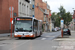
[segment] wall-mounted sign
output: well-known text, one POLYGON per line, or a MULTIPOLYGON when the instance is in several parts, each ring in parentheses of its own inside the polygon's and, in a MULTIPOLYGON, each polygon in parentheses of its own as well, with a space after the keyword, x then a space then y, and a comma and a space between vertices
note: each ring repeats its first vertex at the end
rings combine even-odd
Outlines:
POLYGON ((14 16, 17 16, 17 13, 14 13, 14 16))

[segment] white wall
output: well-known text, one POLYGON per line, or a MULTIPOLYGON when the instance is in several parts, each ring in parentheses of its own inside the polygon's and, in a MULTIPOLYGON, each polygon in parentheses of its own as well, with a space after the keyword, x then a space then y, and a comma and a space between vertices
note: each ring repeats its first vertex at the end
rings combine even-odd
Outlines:
POLYGON ((29 3, 24 0, 18 0, 18 16, 21 17, 30 17, 30 11, 31 13, 30 8, 30 3, 29 3))
MULTIPOLYGON (((31 9, 30 15, 31 13, 32 17, 35 13, 35 11, 34 13, 35 9, 31 9)), ((35 5, 35 1, 31 0, 30 1, 31 6, 34 5, 35 5)))

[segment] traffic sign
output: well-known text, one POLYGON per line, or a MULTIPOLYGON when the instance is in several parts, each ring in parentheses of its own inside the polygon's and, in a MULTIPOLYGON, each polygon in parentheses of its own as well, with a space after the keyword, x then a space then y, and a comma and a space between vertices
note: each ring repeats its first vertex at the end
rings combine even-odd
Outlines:
POLYGON ((61 20, 61 24, 64 24, 64 20, 61 20))
POLYGON ((11 6, 10 8, 9 6, 9 10, 12 11, 14 10, 14 7, 11 6))
POLYGON ((33 16, 34 18, 34 15, 33 16))
POLYGON ((12 26, 13 22, 13 13, 14 7, 10 6, 12 7, 9 7, 10 12, 10 16, 11 28, 11 38, 12 36, 12 32, 13 26, 12 28, 13 24, 12 26))
POLYGON ((61 28, 65 27, 64 26, 64 20, 61 20, 61 28))

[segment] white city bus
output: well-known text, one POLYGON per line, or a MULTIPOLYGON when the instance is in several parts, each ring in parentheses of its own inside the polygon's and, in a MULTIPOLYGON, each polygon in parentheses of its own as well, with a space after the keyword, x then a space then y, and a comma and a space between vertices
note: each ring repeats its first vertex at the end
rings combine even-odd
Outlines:
POLYGON ((42 34, 42 21, 40 20, 38 20, 32 17, 16 17, 15 20, 14 28, 15 26, 14 31, 14 37, 19 37, 17 38, 26 37, 30 37, 34 38, 38 36, 41 36, 42 34))

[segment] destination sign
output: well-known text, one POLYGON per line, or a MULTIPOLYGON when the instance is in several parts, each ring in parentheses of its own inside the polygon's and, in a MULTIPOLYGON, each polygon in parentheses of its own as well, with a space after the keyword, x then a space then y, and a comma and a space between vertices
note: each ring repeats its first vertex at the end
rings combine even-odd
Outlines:
POLYGON ((23 19, 17 18, 18 22, 20 20, 33 20, 31 19, 23 19))

